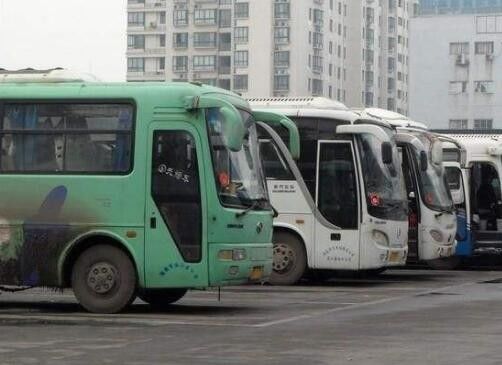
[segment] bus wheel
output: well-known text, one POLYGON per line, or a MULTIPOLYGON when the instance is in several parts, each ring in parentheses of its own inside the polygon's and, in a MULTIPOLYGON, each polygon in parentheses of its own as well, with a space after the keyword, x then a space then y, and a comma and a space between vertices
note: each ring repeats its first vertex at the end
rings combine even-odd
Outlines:
POLYGON ((270 277, 270 283, 274 285, 291 285, 296 283, 301 278, 305 271, 307 264, 306 254, 302 243, 293 235, 289 233, 279 231, 273 233, 273 270, 270 277))
POLYGON ((89 248, 82 253, 76 261, 73 267, 71 280, 74 293, 79 302, 86 310, 96 313, 115 313, 119 312, 127 306, 135 299, 136 283, 136 274, 133 264, 127 255, 121 250, 115 247, 107 245, 97 245, 89 248))
POLYGON ((171 288, 173 289, 150 290, 144 290, 138 295, 140 299, 146 302, 151 306, 155 308, 161 309, 167 305, 174 303, 184 297, 188 290, 183 288, 171 288))
POLYGON ((457 256, 450 256, 452 257, 443 258, 427 261, 427 265, 431 268, 437 270, 453 270, 459 268, 459 267, 462 263, 462 261, 461 257, 457 256))

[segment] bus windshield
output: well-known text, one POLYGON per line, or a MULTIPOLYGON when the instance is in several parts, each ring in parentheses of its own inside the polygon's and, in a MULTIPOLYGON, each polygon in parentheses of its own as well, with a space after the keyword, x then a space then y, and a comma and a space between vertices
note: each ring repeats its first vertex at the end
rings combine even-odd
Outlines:
POLYGON ((222 121, 223 116, 218 108, 209 108, 206 113, 216 184, 220 200, 224 206, 241 207, 245 207, 254 206, 258 208, 266 206, 260 203, 267 203, 268 199, 265 182, 259 158, 259 149, 258 140, 255 122, 250 112, 240 110, 242 120, 246 128, 247 132, 243 140, 242 148, 238 151, 234 152, 229 150, 225 142, 225 138, 224 127, 222 121))
MULTIPOLYGON (((384 164, 382 158, 382 151, 381 147, 382 143, 378 138, 370 134, 363 134, 359 136, 359 149, 361 157, 362 170, 365 184, 368 212, 372 216, 383 219, 401 220, 406 220, 408 211, 406 193, 402 171, 399 167, 400 165, 398 153, 395 142, 393 146, 393 161, 389 164, 384 164)), ((392 131, 388 130, 388 134, 392 137, 392 131)))
MULTIPOLYGON (((453 203, 445 174, 445 170, 442 164, 438 165, 433 163, 431 157, 431 152, 434 141, 435 140, 423 133, 416 133, 415 135, 424 145, 428 154, 428 166, 426 172, 419 169, 419 186, 424 204, 429 208, 433 210, 451 212, 453 211, 453 203)), ((418 164, 420 160, 420 151, 415 148, 414 149, 418 164)))

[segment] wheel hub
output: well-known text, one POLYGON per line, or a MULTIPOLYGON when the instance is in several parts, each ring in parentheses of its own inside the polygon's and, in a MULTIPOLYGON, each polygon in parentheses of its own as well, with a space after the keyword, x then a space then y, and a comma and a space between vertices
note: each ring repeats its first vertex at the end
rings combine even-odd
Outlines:
POLYGON ((294 252, 287 244, 282 243, 274 244, 273 251, 273 270, 277 272, 286 271, 292 266, 293 266, 296 259, 294 252))
POLYGON ((110 291, 114 286, 117 280, 117 271, 115 267, 109 263, 105 262, 100 262, 93 265, 90 269, 87 278, 87 283, 90 288, 95 292, 99 294, 104 294, 110 291))

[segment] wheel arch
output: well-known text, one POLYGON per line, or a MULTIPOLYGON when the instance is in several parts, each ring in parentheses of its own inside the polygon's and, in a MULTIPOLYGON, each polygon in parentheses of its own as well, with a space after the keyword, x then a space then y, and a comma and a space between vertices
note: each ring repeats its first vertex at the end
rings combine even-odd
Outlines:
POLYGON ((115 233, 104 230, 93 230, 85 233, 75 238, 66 248, 61 255, 58 264, 58 283, 60 287, 69 287, 71 284, 71 274, 73 265, 81 253, 90 247, 102 244, 106 244, 117 248, 123 251, 130 259, 135 270, 139 287, 143 286, 144 278, 142 271, 142 267, 138 267, 138 258, 130 243, 115 233))
POLYGON ((303 232, 294 225, 286 223, 274 223, 273 228, 274 232, 283 232, 291 234, 297 238, 301 243, 305 251, 306 256, 307 260, 307 268, 312 268, 313 266, 312 255, 311 250, 308 249, 306 243, 307 241, 303 232))

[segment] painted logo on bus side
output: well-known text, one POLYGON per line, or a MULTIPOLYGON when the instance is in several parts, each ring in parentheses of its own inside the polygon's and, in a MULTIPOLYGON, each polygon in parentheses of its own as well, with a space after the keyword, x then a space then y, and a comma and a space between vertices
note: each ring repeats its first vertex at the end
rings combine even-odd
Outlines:
POLYGON ((322 255, 327 261, 332 262, 351 262, 356 255, 353 251, 346 247, 342 245, 334 245, 329 247, 322 251, 322 255))

